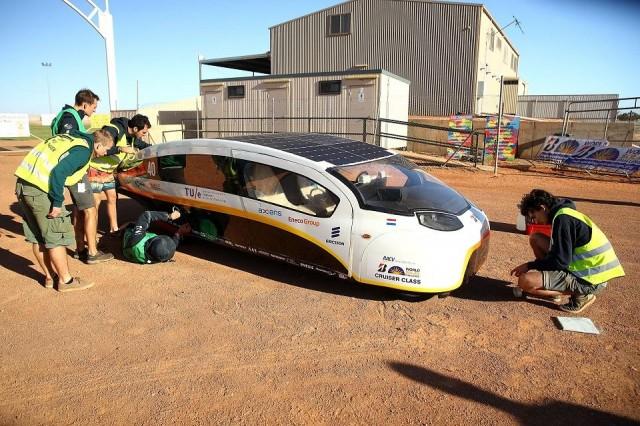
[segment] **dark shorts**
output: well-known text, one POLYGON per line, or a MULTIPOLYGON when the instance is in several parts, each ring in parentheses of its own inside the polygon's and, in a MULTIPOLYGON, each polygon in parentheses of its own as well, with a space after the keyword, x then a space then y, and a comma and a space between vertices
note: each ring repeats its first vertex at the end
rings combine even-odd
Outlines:
POLYGON ((63 206, 61 215, 55 218, 48 218, 47 216, 51 208, 51 202, 49 199, 48 194, 38 188, 18 179, 16 186, 16 194, 18 199, 18 203, 22 210, 23 224, 23 229, 25 237, 28 242, 44 245, 48 249, 60 246, 67 246, 71 245, 75 242, 74 231, 71 221, 70 213, 63 206))
POLYGON ((76 207, 80 210, 85 210, 95 206, 92 189, 87 175, 85 174, 81 181, 73 185, 67 187, 69 190, 72 199, 76 207))
POLYGON ((570 292, 574 294, 584 295, 591 294, 596 294, 602 291, 607 285, 607 283, 600 284, 595 286, 581 281, 573 275, 565 271, 542 271, 543 289, 564 292, 570 292))

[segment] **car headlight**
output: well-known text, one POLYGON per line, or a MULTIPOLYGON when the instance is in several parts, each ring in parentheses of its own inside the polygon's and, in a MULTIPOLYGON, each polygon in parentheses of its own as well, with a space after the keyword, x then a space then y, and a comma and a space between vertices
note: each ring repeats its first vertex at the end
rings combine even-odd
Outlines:
POLYGON ((421 212, 416 214, 420 224, 429 228, 441 231, 454 231, 463 228, 463 223, 459 220, 457 216, 451 214, 439 212, 421 212))

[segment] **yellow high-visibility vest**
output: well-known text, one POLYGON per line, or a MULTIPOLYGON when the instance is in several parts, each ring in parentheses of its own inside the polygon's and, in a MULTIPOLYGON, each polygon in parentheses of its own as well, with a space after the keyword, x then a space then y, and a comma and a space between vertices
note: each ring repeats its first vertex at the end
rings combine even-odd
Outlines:
MULTIPOLYGON (((122 162, 126 159, 131 156, 135 157, 135 154, 119 153, 91 159, 90 167, 97 170, 108 173, 114 173, 122 162)), ((128 146, 126 131, 125 131, 122 137, 116 142, 115 146, 119 147, 128 146)), ((119 133, 118 127, 112 124, 109 124, 103 127, 112 127, 119 133)))
POLYGON ((591 240, 581 247, 574 248, 571 261, 567 269, 575 276, 593 285, 597 285, 608 281, 614 278, 624 276, 625 273, 613 249, 611 244, 605 235, 589 217, 571 208, 561 208, 554 216, 553 221, 560 215, 565 214, 575 218, 586 224, 591 230, 591 240))
MULTIPOLYGON (((16 176, 48 193, 50 176, 52 170, 59 162, 62 156, 68 152, 71 148, 78 146, 89 148, 89 144, 85 139, 71 136, 64 134, 60 134, 44 141, 35 146, 25 157, 19 165, 15 172, 16 176)), ((90 155, 85 165, 70 176, 65 179, 65 186, 69 186, 79 182, 84 176, 89 166, 90 155)))

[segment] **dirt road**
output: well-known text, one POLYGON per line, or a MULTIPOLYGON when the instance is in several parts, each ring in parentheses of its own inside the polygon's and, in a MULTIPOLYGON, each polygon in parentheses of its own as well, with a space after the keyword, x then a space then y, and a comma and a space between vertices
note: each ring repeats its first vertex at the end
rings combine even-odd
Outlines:
MULTIPOLYGON (((283 264, 199 242, 184 243, 174 263, 139 266, 117 260, 92 267, 71 259, 72 271, 96 281, 96 287, 82 293, 62 294, 41 287, 41 276, 33 264, 30 248, 21 238, 21 226, 14 199, 12 174, 21 156, 0 158, 0 424, 381 424, 617 424, 640 422, 640 252, 640 190, 638 184, 592 180, 586 176, 562 177, 504 169, 498 177, 476 170, 429 169, 484 209, 492 221, 491 253, 479 276, 447 299, 411 300, 388 291, 331 279, 283 264), (558 331, 551 318, 563 314, 552 305, 514 299, 508 287, 510 268, 530 258, 526 236, 515 232, 513 224, 520 195, 535 186, 576 200, 579 209, 593 218, 611 239, 628 275, 612 284, 585 313, 603 332, 598 336, 558 331)), ((135 202, 125 199, 120 203, 121 221, 133 219, 140 209, 135 202)), ((117 252, 117 241, 104 241, 107 247, 117 252)))

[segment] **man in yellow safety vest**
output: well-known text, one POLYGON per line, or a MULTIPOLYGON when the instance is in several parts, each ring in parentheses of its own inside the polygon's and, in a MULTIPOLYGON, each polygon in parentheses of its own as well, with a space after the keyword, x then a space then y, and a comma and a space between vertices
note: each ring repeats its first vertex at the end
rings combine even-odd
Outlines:
POLYGON ((66 247, 74 243, 74 232, 69 213, 64 206, 64 187, 73 185, 82 180, 86 174, 91 158, 105 155, 107 150, 114 145, 113 139, 109 133, 102 129, 92 134, 79 133, 70 135, 61 134, 48 139, 35 146, 25 157, 14 172, 17 178, 15 193, 23 213, 23 229, 27 241, 31 243, 34 255, 45 275, 45 287, 50 288, 54 287, 61 292, 80 290, 91 287, 93 283, 72 277, 69 271, 66 247))
POLYGON ((626 275, 608 239, 589 217, 577 211, 574 204, 571 200, 555 197, 548 192, 540 189, 535 189, 524 195, 519 206, 521 213, 531 221, 538 224, 552 224, 551 238, 537 232, 530 236, 530 241, 536 260, 519 265, 510 272, 518 278, 518 285, 524 292, 543 297, 556 297, 564 295, 571 295, 569 303, 559 306, 562 311, 573 313, 579 313, 595 301, 596 295, 606 287, 609 280, 626 275))

